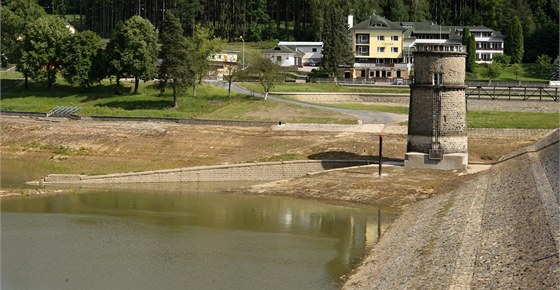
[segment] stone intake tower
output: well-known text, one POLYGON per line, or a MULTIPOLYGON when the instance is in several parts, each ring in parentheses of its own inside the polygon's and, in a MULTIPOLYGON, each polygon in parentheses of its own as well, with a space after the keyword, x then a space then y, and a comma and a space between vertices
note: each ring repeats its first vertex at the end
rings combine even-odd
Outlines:
POLYGON ((466 169, 468 162, 467 122, 465 88, 465 66, 466 54, 464 45, 454 44, 427 44, 418 46, 414 54, 415 77, 411 87, 408 130, 407 151, 405 158, 405 167, 412 168, 453 169, 466 169))

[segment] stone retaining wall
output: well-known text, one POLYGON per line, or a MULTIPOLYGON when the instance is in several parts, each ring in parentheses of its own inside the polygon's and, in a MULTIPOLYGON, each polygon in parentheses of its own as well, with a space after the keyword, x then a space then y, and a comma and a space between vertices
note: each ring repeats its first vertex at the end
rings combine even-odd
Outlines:
MULTIPOLYGON (((409 94, 395 94, 373 93, 290 93, 279 92, 274 95, 284 95, 302 102, 319 103, 376 103, 386 105, 405 106, 409 106, 409 94)), ((514 100, 501 99, 493 100, 486 98, 479 99, 471 97, 467 99, 467 110, 511 111, 516 112, 556 112, 560 111, 560 102, 556 102, 551 99, 543 99, 542 101, 537 99, 521 100, 518 99, 514 100)))
POLYGON ((39 182, 45 184, 106 184, 139 183, 186 182, 211 181, 266 181, 279 180, 302 176, 311 173, 332 169, 362 165, 366 165, 373 162, 356 160, 346 161, 335 160, 331 161, 311 160, 298 161, 271 162, 197 167, 141 172, 112 174, 94 176, 80 175, 58 174, 50 174, 39 182))

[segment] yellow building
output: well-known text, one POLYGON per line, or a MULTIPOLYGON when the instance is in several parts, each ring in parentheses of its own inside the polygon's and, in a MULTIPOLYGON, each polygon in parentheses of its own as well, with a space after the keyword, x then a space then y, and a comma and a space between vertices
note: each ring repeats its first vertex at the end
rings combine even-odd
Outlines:
POLYGON ((361 22, 349 28, 352 34, 355 62, 351 73, 353 78, 363 79, 364 82, 397 82, 403 79, 408 79, 411 66, 403 62, 403 40, 405 29, 398 23, 392 22, 374 13, 366 20, 361 22))

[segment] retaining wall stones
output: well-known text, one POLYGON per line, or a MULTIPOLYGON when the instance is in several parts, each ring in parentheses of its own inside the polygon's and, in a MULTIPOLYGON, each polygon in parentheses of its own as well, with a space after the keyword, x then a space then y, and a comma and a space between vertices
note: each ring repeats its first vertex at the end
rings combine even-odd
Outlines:
POLYGON ((113 174, 93 176, 82 175, 50 174, 38 183, 45 184, 106 184, 139 183, 188 182, 211 181, 266 181, 279 180, 302 176, 311 173, 332 169, 370 164, 370 162, 356 160, 346 161, 334 160, 330 161, 312 160, 298 161, 271 162, 197 167, 142 172, 113 174))
MULTIPOLYGON (((289 93, 279 92, 274 95, 285 95, 300 101, 315 103, 350 103, 354 102, 371 103, 377 103, 385 105, 405 106, 409 106, 409 94, 395 94, 373 93, 289 93)), ((560 102, 556 102, 551 99, 543 99, 542 101, 535 98, 527 100, 512 100, 502 99, 492 100, 488 98, 477 99, 476 97, 467 97, 467 110, 486 110, 524 112, 556 112, 560 111, 560 102)))

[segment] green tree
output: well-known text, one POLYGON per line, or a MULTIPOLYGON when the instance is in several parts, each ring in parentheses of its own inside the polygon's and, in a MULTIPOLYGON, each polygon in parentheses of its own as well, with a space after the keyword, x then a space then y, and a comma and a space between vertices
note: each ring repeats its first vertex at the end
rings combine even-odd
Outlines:
POLYGON ((524 51, 524 46, 523 29, 520 22, 519 17, 515 16, 512 21, 511 25, 510 25, 506 40, 505 49, 507 54, 511 56, 512 63, 521 63, 523 59, 524 51))
POLYGON ((33 0, 10 0, 7 4, 0 7, 0 14, 1 40, 0 44, 3 57, 3 62, 16 63, 21 56, 22 44, 22 38, 25 27, 46 14, 43 8, 33 0))
POLYGON ((228 83, 228 97, 231 98, 231 89, 232 83, 236 81, 241 77, 244 75, 244 69, 241 64, 238 61, 237 64, 227 64, 227 62, 224 66, 224 72, 223 76, 224 78, 228 83))
POLYGON ((66 15, 67 7, 65 0, 52 0, 53 14, 62 16, 63 17, 66 15))
POLYGON ((157 58, 160 48, 158 41, 158 33, 155 27, 148 20, 138 16, 133 16, 126 21, 123 25, 115 29, 116 32, 111 39, 112 44, 108 47, 111 51, 111 58, 110 62, 118 81, 121 75, 129 75, 134 77, 135 82, 134 93, 138 93, 139 80, 147 81, 156 75, 156 68, 157 58))
POLYGON ((511 63, 511 56, 510 56, 506 54, 494 54, 493 57, 493 61, 494 61, 501 64, 505 67, 509 66, 511 63))
POLYGON ((552 66, 551 71, 551 80, 556 81, 560 81, 560 56, 557 56, 552 66))
POLYGON ((255 41, 260 41, 268 38, 267 35, 271 35, 273 33, 265 33, 267 30, 267 26, 270 22, 270 17, 267 13, 266 8, 267 0, 253 0, 251 6, 251 20, 249 24, 249 28, 247 32, 247 39, 255 41))
POLYGON ((214 37, 212 30, 201 26, 196 26, 194 35, 188 39, 189 47, 189 54, 192 61, 191 65, 195 73, 195 81, 193 87, 193 94, 196 95, 196 86, 201 83, 203 79, 207 74, 209 70, 209 57, 221 51, 225 45, 225 42, 220 38, 214 37))
POLYGON ((92 65, 90 71, 90 81, 99 83, 110 75, 109 70, 107 50, 102 48, 99 48, 93 60, 92 65))
POLYGON ((27 77, 28 75, 37 80, 46 80, 49 91, 55 80, 62 63, 62 51, 61 46, 71 34, 61 18, 52 16, 45 16, 38 19, 27 27, 24 32, 23 37, 22 54, 17 66, 18 70, 22 72, 27 77))
POLYGON ((270 91, 274 86, 277 82, 281 81, 282 77, 282 71, 281 67, 270 59, 261 54, 256 54, 252 55, 249 67, 250 73, 256 75, 259 82, 262 85, 265 99, 266 100, 270 91))
POLYGON ((63 64, 62 75, 67 82, 71 84, 78 84, 83 87, 89 87, 95 79, 93 71, 95 67, 95 63, 101 48, 101 39, 97 34, 91 31, 83 31, 85 32, 80 32, 66 39, 62 46, 62 62, 63 64))
POLYGON ((473 74, 476 61, 476 43, 477 42, 473 41, 474 37, 470 32, 470 30, 468 27, 464 27, 463 30, 462 40, 462 44, 466 46, 467 55, 466 62, 466 72, 471 73, 473 74))
POLYGON ((337 70, 340 65, 349 65, 353 63, 353 55, 352 51, 351 38, 346 21, 346 17, 342 9, 335 9, 335 7, 331 7, 325 11, 322 33, 323 47, 323 58, 321 64, 322 68, 329 73, 330 76, 336 78, 337 70))
POLYGON ((410 21, 419 22, 426 21, 430 19, 431 19, 430 6, 430 1, 426 0, 408 0, 406 4, 409 8, 409 13, 408 13, 410 16, 408 20, 410 21))
POLYGON ((467 47, 467 57, 466 64, 467 72, 473 73, 475 69, 476 65, 476 43, 474 34, 471 34, 469 38, 469 43, 467 47))
POLYGON ((177 96, 178 92, 189 86, 194 85, 194 72, 190 66, 191 62, 186 39, 183 35, 183 30, 179 21, 172 12, 166 12, 161 35, 160 34, 162 47, 161 56, 162 61, 159 73, 161 81, 159 86, 163 91, 168 84, 171 85, 173 93, 173 107, 177 109, 178 105, 177 96))
MULTIPOLYGON (((190 35, 194 35, 195 28, 197 21, 196 17, 203 12, 204 7, 200 0, 176 0, 172 8, 172 12, 179 20, 182 25, 183 31, 188 33, 190 35)), ((165 22, 165 16, 164 19, 165 22)))
POLYGON ((502 72, 502 68, 501 65, 495 62, 488 64, 486 64, 484 69, 482 72, 483 77, 488 78, 490 83, 495 79, 500 76, 502 72))
POLYGON ((388 1, 385 8, 384 9, 386 18, 391 20, 392 21, 409 21, 408 9, 405 5, 403 1, 404 0, 391 0, 393 1, 388 1))
POLYGON ((524 70, 521 64, 514 64, 510 66, 509 69, 515 76, 516 77, 516 81, 518 80, 519 76, 523 74, 524 72, 524 70))
POLYGON ((125 71, 124 63, 122 57, 126 47, 125 39, 124 24, 123 22, 119 22, 116 26, 107 45, 104 55, 105 55, 107 66, 107 74, 111 76, 115 76, 116 80, 117 92, 120 86, 120 79, 124 77, 125 71))
POLYGON ((543 54, 538 56, 536 61, 537 69, 538 72, 541 77, 547 77, 550 72, 552 65, 551 66, 552 61, 551 57, 545 54, 543 54))

